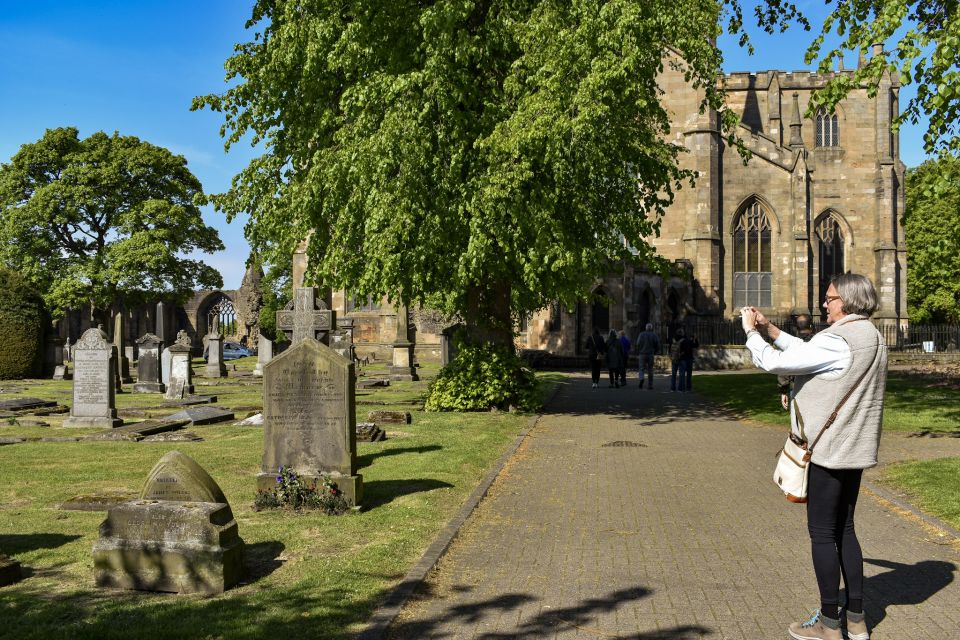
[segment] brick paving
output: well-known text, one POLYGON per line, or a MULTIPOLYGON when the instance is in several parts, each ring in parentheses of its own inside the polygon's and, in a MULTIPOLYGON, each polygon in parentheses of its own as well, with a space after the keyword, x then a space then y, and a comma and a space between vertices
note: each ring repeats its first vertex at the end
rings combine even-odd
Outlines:
MULTIPOLYGON (((786 626, 819 604, 810 561, 803 506, 788 504, 769 479, 783 435, 777 430, 744 424, 719 416, 700 396, 630 388, 591 390, 589 378, 572 375, 464 527, 415 599, 406 606, 388 634, 393 640, 436 638, 628 638, 640 640, 709 638, 758 640, 788 638, 786 626)), ((946 544, 920 523, 862 493, 856 518, 866 561, 866 611, 874 640, 960 639, 960 546, 946 544)), ((667 389, 666 379, 658 376, 659 389, 667 389)))

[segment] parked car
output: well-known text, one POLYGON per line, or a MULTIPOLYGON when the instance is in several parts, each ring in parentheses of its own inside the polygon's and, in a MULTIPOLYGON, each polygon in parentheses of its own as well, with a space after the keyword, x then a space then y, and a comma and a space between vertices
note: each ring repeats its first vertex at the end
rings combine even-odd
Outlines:
POLYGON ((226 361, 248 356, 252 355, 250 351, 238 343, 234 342, 225 342, 223 348, 223 360, 226 361))

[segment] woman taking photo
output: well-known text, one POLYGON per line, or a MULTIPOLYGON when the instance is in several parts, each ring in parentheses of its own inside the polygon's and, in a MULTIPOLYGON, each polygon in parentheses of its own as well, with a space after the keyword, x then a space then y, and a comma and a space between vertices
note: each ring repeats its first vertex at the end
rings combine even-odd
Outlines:
POLYGON ((850 640, 868 640, 869 636, 863 613, 863 556, 854 525, 854 513, 863 470, 876 465, 881 428, 887 364, 887 349, 879 332, 868 319, 877 308, 877 295, 871 280, 859 274, 843 274, 833 278, 822 303, 830 326, 806 342, 782 332, 752 306, 741 309, 742 324, 747 336, 746 344, 757 367, 771 373, 796 376, 790 400, 792 434, 809 443, 817 440, 810 461, 806 508, 813 564, 820 593, 820 607, 808 621, 791 624, 787 632, 796 640, 841 640, 839 590, 842 575, 846 590, 846 628, 850 640), (826 430, 821 430, 835 410, 838 416, 826 430), (773 347, 763 339, 761 331, 774 341, 773 347))

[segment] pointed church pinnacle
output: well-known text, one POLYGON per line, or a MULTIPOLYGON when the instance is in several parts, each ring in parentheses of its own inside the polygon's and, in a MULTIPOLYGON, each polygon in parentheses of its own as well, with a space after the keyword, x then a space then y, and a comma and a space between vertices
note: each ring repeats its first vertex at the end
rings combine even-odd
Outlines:
POLYGON ((792 116, 790 124, 791 135, 789 145, 792 148, 802 148, 804 145, 801 135, 802 119, 801 121, 798 98, 798 93, 793 92, 793 103, 792 116))

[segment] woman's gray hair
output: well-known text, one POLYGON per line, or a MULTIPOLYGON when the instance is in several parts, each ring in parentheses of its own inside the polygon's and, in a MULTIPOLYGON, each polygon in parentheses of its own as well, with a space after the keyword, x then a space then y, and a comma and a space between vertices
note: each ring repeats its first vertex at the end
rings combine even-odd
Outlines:
POLYGON ((860 274, 846 273, 834 276, 831 281, 842 301, 842 311, 847 314, 855 314, 870 317, 878 308, 878 297, 875 287, 869 278, 860 274))

